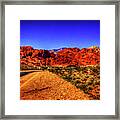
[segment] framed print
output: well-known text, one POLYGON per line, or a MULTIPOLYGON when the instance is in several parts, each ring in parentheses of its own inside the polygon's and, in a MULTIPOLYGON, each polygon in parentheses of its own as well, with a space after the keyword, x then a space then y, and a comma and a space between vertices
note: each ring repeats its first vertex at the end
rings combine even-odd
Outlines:
POLYGON ((11 1, 1 2, 1 6, 2 10, 1 15, 1 77, 1 118, 6 119, 66 119, 119 119, 119 59, 119 1, 78 1, 11 1))

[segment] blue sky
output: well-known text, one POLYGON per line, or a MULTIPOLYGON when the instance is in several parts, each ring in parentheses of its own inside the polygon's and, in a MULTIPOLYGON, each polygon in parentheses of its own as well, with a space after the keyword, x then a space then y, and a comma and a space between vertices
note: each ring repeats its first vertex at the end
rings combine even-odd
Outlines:
POLYGON ((42 49, 56 49, 64 47, 73 47, 84 48, 89 47, 94 45, 99 46, 100 46, 100 21, 98 20, 20 20, 20 45, 23 46, 32 46, 33 48, 42 49))

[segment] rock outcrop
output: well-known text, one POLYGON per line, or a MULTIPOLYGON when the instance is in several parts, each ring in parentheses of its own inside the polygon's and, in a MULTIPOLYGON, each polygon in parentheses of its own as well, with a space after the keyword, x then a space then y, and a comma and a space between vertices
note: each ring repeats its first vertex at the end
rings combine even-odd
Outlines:
POLYGON ((59 49, 58 51, 50 50, 46 50, 40 49, 40 50, 32 48, 31 46, 21 46, 20 49, 20 65, 25 65, 29 67, 33 67, 46 66, 61 66, 65 67, 68 66, 78 66, 95 65, 99 65, 100 63, 100 48, 98 47, 82 48, 84 49, 74 48, 69 48, 59 49))

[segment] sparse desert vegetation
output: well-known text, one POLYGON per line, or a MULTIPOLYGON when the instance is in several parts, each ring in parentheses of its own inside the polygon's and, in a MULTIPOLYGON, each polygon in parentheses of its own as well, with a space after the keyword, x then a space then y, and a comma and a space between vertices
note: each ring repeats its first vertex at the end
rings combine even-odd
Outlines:
MULTIPOLYGON (((100 66, 90 66, 84 67, 86 66, 78 67, 49 67, 51 66, 47 67, 48 66, 44 67, 39 67, 39 71, 48 71, 55 74, 60 77, 66 81, 70 82, 72 85, 77 86, 75 87, 79 89, 89 96, 89 99, 94 100, 99 100, 100 98, 100 66)), ((50 76, 45 76, 49 78, 50 76)))
POLYGON ((88 94, 91 100, 92 99, 98 99, 99 101, 100 97, 100 66, 86 66, 88 67, 82 66, 84 67, 52 67, 48 69, 49 71, 54 73, 56 74, 65 80, 71 83, 81 90, 85 92, 84 93, 88 94))

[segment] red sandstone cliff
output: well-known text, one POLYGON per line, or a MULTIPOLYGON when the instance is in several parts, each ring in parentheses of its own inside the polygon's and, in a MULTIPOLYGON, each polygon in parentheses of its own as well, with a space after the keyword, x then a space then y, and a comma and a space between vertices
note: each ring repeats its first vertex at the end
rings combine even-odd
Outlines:
POLYGON ((50 50, 45 50, 39 49, 41 50, 35 49, 34 49, 30 46, 21 46, 20 49, 20 64, 22 65, 26 65, 31 67, 40 66, 78 66, 95 65, 99 65, 100 63, 100 48, 96 47, 86 48, 81 49, 77 48, 69 48, 59 49, 58 51, 50 50))

